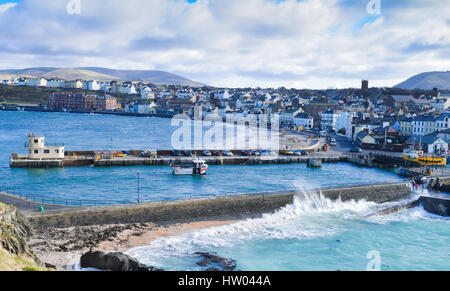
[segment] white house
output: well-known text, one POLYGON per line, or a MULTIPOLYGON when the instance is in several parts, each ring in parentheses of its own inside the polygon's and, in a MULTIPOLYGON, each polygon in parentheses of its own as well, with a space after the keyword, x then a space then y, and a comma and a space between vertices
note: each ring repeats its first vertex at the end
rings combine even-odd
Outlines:
POLYGON ((149 87, 144 87, 140 90, 141 98, 142 100, 146 100, 151 99, 151 100, 155 99, 155 94, 151 88, 149 87))
POLYGON ((181 91, 177 91, 175 95, 177 98, 182 99, 188 100, 193 98, 195 95, 193 91, 191 90, 179 90, 181 91))
POLYGON ((99 91, 100 89, 100 84, 95 80, 91 80, 87 81, 84 81, 83 84, 82 88, 85 90, 95 91, 99 91))
POLYGON ((125 82, 127 83, 123 83, 119 88, 119 93, 123 94, 127 94, 129 95, 133 94, 137 94, 137 91, 134 85, 130 82, 125 82))
POLYGON ((81 80, 75 80, 71 81, 66 81, 64 85, 65 88, 82 89, 83 87, 83 81, 81 80))
POLYGON ((424 137, 421 138, 421 142, 425 151, 430 154, 437 154, 444 153, 448 151, 448 143, 441 137, 440 137, 435 133, 424 136, 424 137))
POLYGON ((133 108, 133 112, 135 113, 142 114, 149 114, 150 110, 150 103, 142 102, 138 102, 140 103, 135 103, 133 108))
POLYGON ((2 85, 13 85, 13 81, 11 80, 2 80, 2 85))
POLYGON ((303 111, 300 107, 299 109, 289 109, 285 111, 280 113, 280 120, 282 123, 289 124, 294 124, 294 119, 298 114, 303 113, 303 111))
POLYGON ((450 114, 443 114, 436 119, 435 131, 444 131, 450 128, 450 114))
POLYGON ((312 129, 314 124, 314 120, 312 116, 305 114, 299 114, 295 117, 294 118, 294 124, 298 127, 302 127, 305 129, 312 129))
POLYGON ((47 80, 47 82, 46 87, 51 88, 63 88, 65 86, 65 82, 64 80, 56 79, 49 79, 51 80, 47 80))
POLYGON ((430 134, 436 131, 436 118, 432 116, 426 116, 425 115, 421 116, 415 117, 412 123, 413 127, 412 135, 423 136, 430 134))
POLYGON ((215 98, 220 100, 225 99, 229 99, 231 97, 228 91, 229 90, 226 90, 222 92, 218 92, 214 94, 214 96, 215 98))
POLYGON ((321 124, 321 129, 324 130, 332 131, 336 131, 337 121, 341 113, 335 110, 329 110, 322 113, 321 124))
POLYGON ((344 129, 347 138, 351 138, 352 136, 352 122, 355 115, 355 113, 353 112, 348 111, 346 112, 341 112, 338 117, 336 121, 336 125, 335 132, 338 133, 343 131, 344 129))
POLYGON ((26 86, 44 87, 47 85, 47 80, 43 78, 30 78, 26 80, 26 86))
POLYGON ((430 106, 433 110, 434 109, 439 112, 443 112, 449 108, 450 106, 450 98, 439 98, 431 101, 430 106))
POLYGON ((26 86, 27 84, 27 78, 22 78, 22 77, 20 78, 16 78, 14 81, 14 85, 17 86, 26 86))

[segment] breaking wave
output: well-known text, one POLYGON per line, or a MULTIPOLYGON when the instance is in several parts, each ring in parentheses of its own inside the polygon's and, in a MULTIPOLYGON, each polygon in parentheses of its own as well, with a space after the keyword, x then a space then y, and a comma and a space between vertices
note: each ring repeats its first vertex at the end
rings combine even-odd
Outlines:
POLYGON ((198 230, 191 233, 187 233, 172 237, 163 237, 152 242, 149 246, 131 249, 128 254, 149 265, 161 267, 166 267, 164 262, 170 261, 170 257, 190 257, 192 253, 199 251, 209 251, 223 247, 232 247, 250 240, 302 240, 333 235, 346 230, 349 223, 367 215, 372 212, 377 204, 365 201, 333 201, 324 197, 321 193, 308 189, 302 185, 308 185, 302 181, 296 181, 298 192, 294 199, 293 203, 272 214, 265 214, 261 218, 251 219, 229 225, 198 230))

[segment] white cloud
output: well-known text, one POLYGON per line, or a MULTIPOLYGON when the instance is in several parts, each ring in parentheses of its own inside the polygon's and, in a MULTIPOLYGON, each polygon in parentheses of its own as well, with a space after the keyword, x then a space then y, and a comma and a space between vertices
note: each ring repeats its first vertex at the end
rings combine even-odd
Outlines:
POLYGON ((199 0, 194 5, 181 0, 88 0, 82 0, 82 15, 67 15, 65 1, 41 0, 24 0, 14 9, 7 10, 0 18, 0 26, 10 28, 0 30, 0 67, 60 66, 64 67, 83 66, 103 66, 121 69, 158 69, 172 72, 216 86, 277 86, 315 88, 358 86, 362 78, 368 78, 376 85, 393 85, 416 73, 433 70, 447 70, 450 66, 450 6, 436 0, 382 1, 382 15, 376 18, 369 16, 366 11, 367 1, 321 0, 287 0, 279 3, 274 0, 199 0))
POLYGON ((4 13, 5 12, 9 9, 14 7, 18 4, 17 3, 11 2, 3 4, 0 5, 0 14, 4 13))

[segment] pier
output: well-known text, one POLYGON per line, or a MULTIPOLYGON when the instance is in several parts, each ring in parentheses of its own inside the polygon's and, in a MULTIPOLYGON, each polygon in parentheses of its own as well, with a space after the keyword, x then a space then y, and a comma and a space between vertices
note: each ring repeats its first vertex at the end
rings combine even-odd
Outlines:
POLYGON ((326 152, 314 153, 310 152, 307 156, 285 155, 278 154, 265 156, 246 156, 242 155, 240 150, 231 151, 234 155, 230 157, 220 156, 202 156, 203 150, 197 150, 191 151, 192 156, 174 156, 170 150, 159 150, 151 157, 145 157, 142 150, 124 150, 120 151, 66 151, 63 159, 44 159, 36 160, 14 154, 10 157, 10 168, 42 168, 83 167, 87 166, 104 167, 129 166, 164 166, 173 163, 193 161, 196 157, 200 157, 210 165, 251 165, 274 164, 306 163, 310 160, 316 160, 325 163, 339 162, 346 161, 346 156, 339 153, 335 153, 331 154, 326 152), (129 153, 125 156, 124 153, 129 153))
MULTIPOLYGON (((239 195, 183 200, 107 206, 98 207, 68 208, 55 209, 43 212, 30 211, 24 210, 22 212, 32 224, 42 227, 50 227, 63 228, 75 226, 84 226, 105 224, 142 223, 152 222, 161 224, 191 221, 200 221, 212 219, 226 219, 232 217, 236 219, 244 219, 261 216, 263 214, 273 212, 294 202, 295 197, 301 194, 294 190, 275 193, 263 193, 239 195)), ((326 198, 333 200, 341 199, 342 201, 359 200, 365 200, 378 203, 382 203, 404 199, 410 195, 411 189, 407 183, 390 184, 359 186, 316 190, 326 198)))

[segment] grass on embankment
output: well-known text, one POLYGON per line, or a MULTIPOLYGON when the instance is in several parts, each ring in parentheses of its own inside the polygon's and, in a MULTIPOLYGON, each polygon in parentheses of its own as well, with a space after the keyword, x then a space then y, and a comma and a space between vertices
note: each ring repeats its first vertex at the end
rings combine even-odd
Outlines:
POLYGON ((5 250, 0 245, 0 271, 47 271, 47 269, 41 267, 35 263, 33 259, 25 256, 19 255, 14 255, 10 253, 5 250))

